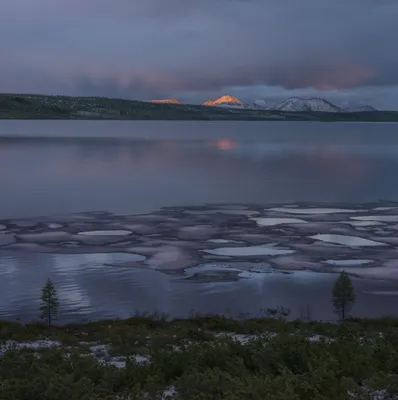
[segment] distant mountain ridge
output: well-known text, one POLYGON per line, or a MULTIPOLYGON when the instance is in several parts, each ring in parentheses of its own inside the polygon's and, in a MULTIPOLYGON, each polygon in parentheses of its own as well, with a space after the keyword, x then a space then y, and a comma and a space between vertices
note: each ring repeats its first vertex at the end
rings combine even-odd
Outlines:
POLYGON ((236 97, 229 95, 225 95, 213 100, 209 100, 203 103, 204 106, 213 106, 229 108, 233 108, 257 110, 271 110, 287 112, 330 112, 334 113, 349 112, 370 112, 378 111, 377 109, 369 105, 363 105, 352 108, 343 108, 336 105, 325 99, 317 97, 308 98, 296 97, 291 97, 284 101, 273 106, 269 106, 265 100, 256 100, 252 102, 246 103, 236 97))
POLYGON ((151 100, 150 103, 163 104, 182 104, 184 103, 179 100, 174 98, 170 98, 172 99, 165 99, 155 100, 151 100))

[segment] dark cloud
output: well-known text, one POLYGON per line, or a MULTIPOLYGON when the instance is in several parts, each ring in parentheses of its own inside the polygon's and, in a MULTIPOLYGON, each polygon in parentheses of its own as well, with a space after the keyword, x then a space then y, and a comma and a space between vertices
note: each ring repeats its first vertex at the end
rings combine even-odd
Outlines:
POLYGON ((234 87, 252 88, 258 96, 266 97, 267 93, 260 94, 260 87, 276 86, 292 91, 310 88, 321 91, 347 90, 366 87, 398 85, 398 54, 394 41, 398 34, 398 2, 390 0, 379 2, 371 0, 338 0, 328 3, 315 0, 200 0, 120 0, 113 2, 105 0, 4 0, 0 4, 0 52, 2 56, 0 67, 0 84, 3 91, 29 91, 116 95, 143 99, 196 93, 198 99, 206 93, 221 91, 234 87))

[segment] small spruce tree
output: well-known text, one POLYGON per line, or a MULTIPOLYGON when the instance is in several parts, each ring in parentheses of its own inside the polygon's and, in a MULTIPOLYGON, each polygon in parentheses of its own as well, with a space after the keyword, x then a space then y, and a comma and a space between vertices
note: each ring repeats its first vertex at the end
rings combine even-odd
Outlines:
POLYGON ((41 291, 41 298, 42 302, 40 307, 41 313, 40 318, 45 320, 50 328, 52 324, 52 321, 56 318, 58 314, 59 302, 56 290, 54 285, 51 279, 47 279, 47 280, 41 291))
POLYGON ((344 320, 352 307, 355 301, 355 294, 353 285, 351 280, 346 272, 342 271, 339 276, 336 280, 333 289, 332 300, 334 311, 340 320, 344 320))

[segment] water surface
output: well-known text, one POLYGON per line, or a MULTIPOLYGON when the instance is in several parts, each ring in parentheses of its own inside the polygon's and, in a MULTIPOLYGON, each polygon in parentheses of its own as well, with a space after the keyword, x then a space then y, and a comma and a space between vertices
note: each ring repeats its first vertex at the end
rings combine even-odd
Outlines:
MULTIPOLYGON (((398 124, 275 122, 210 122, 48 121, 4 121, 0 122, 0 174, 1 196, 0 218, 19 220, 23 218, 103 210, 118 214, 148 213, 162 207, 199 206, 210 203, 235 204, 274 204, 275 210, 287 205, 291 215, 303 217, 307 211, 293 211, 297 202, 328 203, 329 212, 333 211, 332 203, 346 203, 345 208, 350 209, 349 204, 372 202, 380 200, 398 201, 398 124)), ((243 312, 259 313, 260 308, 281 305, 291 307, 296 314, 307 304, 312 304, 314 317, 331 319, 330 291, 335 275, 301 271, 291 275, 265 274, 232 282, 188 283, 156 271, 131 268, 112 267, 90 255, 75 255, 0 251, 0 316, 28 318, 36 317, 41 284, 48 277, 52 277, 57 285, 63 306, 62 313, 64 319, 128 316, 137 310, 170 312, 173 316, 188 315, 190 310, 236 314, 243 312)), ((398 289, 395 282, 355 279, 358 296, 355 314, 372 316, 397 312, 392 300, 398 289)), ((367 217, 352 218, 353 222, 365 226, 375 224, 367 217)), ((273 216, 272 226, 284 221, 273 216)), ((322 214, 314 211, 312 215, 322 221, 322 214)), ((381 222, 397 217, 385 216, 377 220, 381 222)), ((233 211, 238 215, 245 212, 241 209, 233 211)), ((104 257, 125 257, 115 254, 104 257)))

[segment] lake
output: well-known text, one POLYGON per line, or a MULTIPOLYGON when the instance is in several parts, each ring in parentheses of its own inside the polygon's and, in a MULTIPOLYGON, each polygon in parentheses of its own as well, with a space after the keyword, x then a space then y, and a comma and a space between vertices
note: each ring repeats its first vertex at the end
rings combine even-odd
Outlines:
POLYGON ((174 316, 186 316, 193 310, 205 313, 218 312, 236 316, 240 313, 258 314, 261 308, 285 305, 297 316, 309 304, 313 318, 333 319, 329 293, 339 267, 351 268, 358 298, 353 313, 364 317, 398 313, 394 304, 398 294, 398 274, 394 273, 398 238, 394 210, 398 201, 398 123, 378 123, 127 121, 1 121, 0 125, 0 183, 1 187, 0 232, 0 317, 32 319, 38 314, 40 289, 46 277, 51 277, 58 286, 62 306, 61 317, 64 321, 85 318, 126 317, 138 310, 167 312, 174 316), (354 242, 338 244, 337 235, 362 238, 386 246, 354 242), (264 263, 273 271, 253 271, 252 265, 264 263), (238 254, 223 254, 223 247, 239 247, 238 254), (270 243, 279 253, 258 247, 270 243), (328 207, 318 214, 305 208, 328 207), (351 262, 369 258, 369 266, 351 262), (259 225, 262 217, 273 218, 264 226, 259 225), (90 231, 114 230, 94 236, 90 231), (84 239, 81 230, 90 232, 84 239), (291 211, 280 210, 288 205, 291 211))

